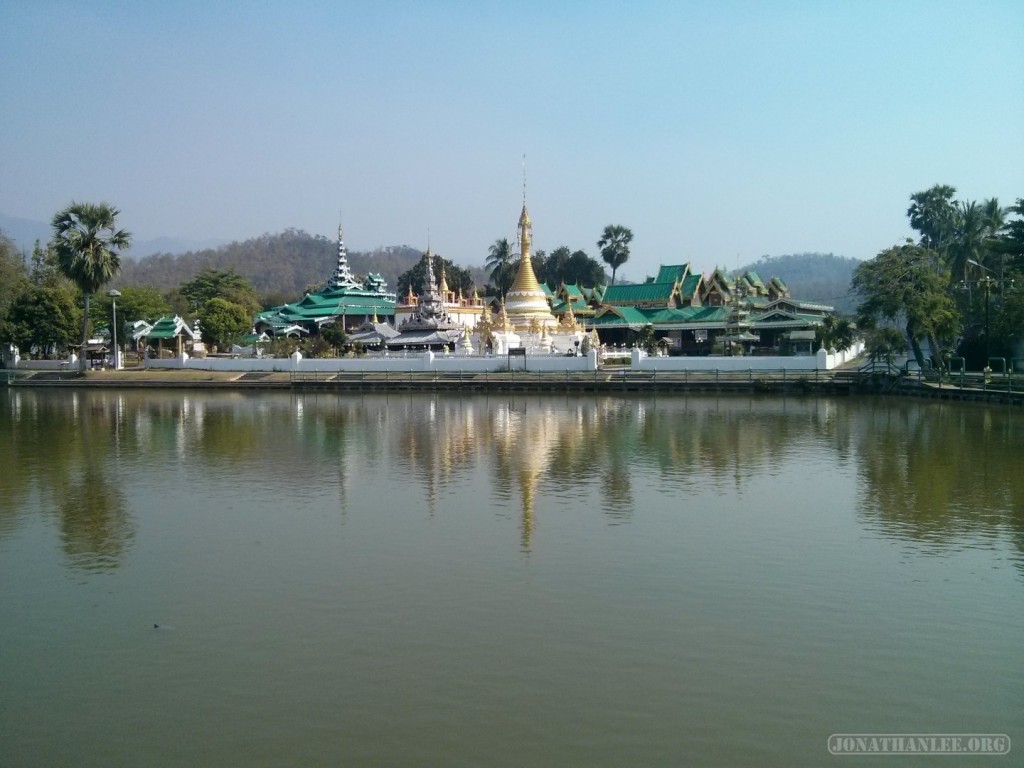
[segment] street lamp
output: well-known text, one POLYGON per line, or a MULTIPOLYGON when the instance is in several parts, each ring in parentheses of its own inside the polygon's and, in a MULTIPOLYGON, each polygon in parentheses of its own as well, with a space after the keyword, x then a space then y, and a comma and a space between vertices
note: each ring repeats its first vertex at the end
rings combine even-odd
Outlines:
POLYGON ((984 367, 987 371, 990 365, 990 357, 991 353, 990 340, 990 296, 992 279, 989 275, 985 275, 981 281, 983 283, 985 292, 985 362, 984 367))
POLYGON ((114 370, 116 371, 120 369, 120 358, 117 340, 116 298, 121 296, 120 292, 115 289, 108 291, 107 295, 112 299, 113 312, 112 331, 114 370))

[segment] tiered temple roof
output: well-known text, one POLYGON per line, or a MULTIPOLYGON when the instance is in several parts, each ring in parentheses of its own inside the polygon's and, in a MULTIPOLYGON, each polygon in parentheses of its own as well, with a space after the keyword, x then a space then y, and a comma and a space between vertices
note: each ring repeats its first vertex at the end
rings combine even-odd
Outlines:
POLYGON ((426 262, 426 273, 424 291, 418 298, 415 312, 398 327, 398 335, 384 341, 389 348, 435 348, 454 345, 468 331, 451 317, 446 307, 446 299, 450 298, 446 279, 442 271, 441 285, 436 284, 433 268, 433 258, 428 246, 425 256, 426 262))
POLYGON ((379 274, 369 274, 361 284, 353 276, 348 263, 342 228, 338 228, 338 258, 336 268, 324 290, 306 294, 300 301, 272 308, 258 315, 255 324, 257 330, 264 330, 277 335, 294 326, 299 326, 307 332, 326 324, 334 323, 340 319, 343 324, 351 318, 359 318, 365 322, 375 315, 379 317, 394 317, 396 298, 394 293, 387 290, 386 283, 379 274))

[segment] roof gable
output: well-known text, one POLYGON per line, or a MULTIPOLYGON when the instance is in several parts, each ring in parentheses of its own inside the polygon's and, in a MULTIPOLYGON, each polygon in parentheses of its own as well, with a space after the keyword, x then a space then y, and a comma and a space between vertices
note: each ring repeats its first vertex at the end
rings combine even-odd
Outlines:
POLYGON ((678 283, 686 277, 689 271, 689 264, 681 264, 679 265, 664 265, 660 266, 657 276, 650 282, 659 283, 678 283))

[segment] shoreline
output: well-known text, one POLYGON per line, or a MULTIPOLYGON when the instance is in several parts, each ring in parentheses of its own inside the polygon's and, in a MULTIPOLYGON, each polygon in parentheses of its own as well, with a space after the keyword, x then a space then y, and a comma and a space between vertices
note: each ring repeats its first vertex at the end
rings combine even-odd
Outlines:
POLYGON ((851 374, 847 372, 770 373, 749 371, 738 372, 638 373, 625 368, 572 373, 534 373, 512 372, 471 374, 426 372, 382 373, 358 373, 220 372, 137 368, 118 371, 107 370, 82 372, 42 370, 0 370, 0 382, 9 387, 76 389, 194 389, 314 392, 514 392, 523 394, 565 392, 617 394, 660 394, 715 393, 848 396, 853 395, 887 395, 963 401, 1024 405, 1024 392, 1000 390, 851 374))

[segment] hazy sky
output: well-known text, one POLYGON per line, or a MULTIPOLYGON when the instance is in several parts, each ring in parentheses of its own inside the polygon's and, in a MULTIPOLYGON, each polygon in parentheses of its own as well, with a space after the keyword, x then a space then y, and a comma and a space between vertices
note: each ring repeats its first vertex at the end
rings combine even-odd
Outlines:
POLYGON ((291 227, 333 237, 340 219, 350 248, 426 244, 459 264, 481 264, 493 240, 514 234, 522 199, 522 156, 526 155, 528 206, 533 219, 535 249, 569 245, 597 256, 596 241, 605 224, 624 224, 634 230, 633 256, 620 274, 637 281, 661 264, 690 260, 696 268, 733 267, 767 254, 819 251, 866 259, 909 234, 905 215, 909 194, 940 182, 955 185, 962 200, 997 196, 1005 206, 1024 194, 1024 1, 886 2, 385 2, 63 2, 0 0, 0 213, 45 221, 71 200, 108 201, 122 209, 121 223, 139 238, 242 239, 291 227))

